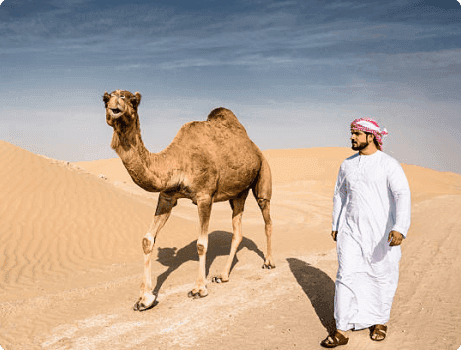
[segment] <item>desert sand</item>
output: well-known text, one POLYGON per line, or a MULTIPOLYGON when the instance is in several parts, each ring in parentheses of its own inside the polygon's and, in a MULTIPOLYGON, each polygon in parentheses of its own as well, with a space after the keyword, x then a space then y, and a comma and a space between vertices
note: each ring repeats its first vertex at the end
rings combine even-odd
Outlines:
MULTIPOLYGON (((186 200, 181 200, 157 239, 153 261, 153 280, 158 297, 156 306, 144 312, 133 312, 132 306, 138 297, 143 268, 141 242, 153 216, 158 194, 148 193, 134 185, 119 158, 76 163, 54 160, 32 153, 0 140, 0 345, 5 349, 318 349, 319 343, 334 325, 333 314, 334 283, 337 265, 335 243, 330 237, 332 201, 335 180, 340 163, 353 152, 346 148, 322 148, 264 151, 273 173, 274 193, 271 207, 274 226, 274 254, 277 267, 272 270, 261 270, 265 248, 264 223, 254 199, 249 195, 243 219, 243 239, 228 284, 214 284, 210 282, 212 276, 220 272, 229 250, 232 230, 229 203, 216 203, 213 207, 207 263, 209 296, 200 300, 189 299, 186 294, 194 284, 198 258, 195 245, 198 232, 197 208, 186 200)), ((412 189, 412 224, 408 237, 403 243, 399 285, 394 302, 387 339, 383 342, 372 342, 367 331, 349 332, 350 342, 344 349, 457 349, 461 344, 461 283, 458 275, 461 270, 461 175, 436 171, 412 165, 403 165, 412 189)))

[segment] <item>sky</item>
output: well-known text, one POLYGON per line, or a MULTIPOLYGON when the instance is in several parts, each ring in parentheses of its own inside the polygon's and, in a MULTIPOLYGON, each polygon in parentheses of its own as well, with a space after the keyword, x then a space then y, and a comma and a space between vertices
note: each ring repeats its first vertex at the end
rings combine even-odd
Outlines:
POLYGON ((390 132, 384 141, 384 151, 400 161, 442 171, 461 172, 461 4, 456 0, 341 1, 315 0, 231 0, 227 1, 159 0, 122 1, 56 0, 4 0, 0 7, 0 139, 45 156, 66 161, 82 161, 118 157, 110 147, 112 129, 106 123, 102 94, 118 89, 141 92, 142 97, 139 112, 143 140, 150 152, 158 152, 169 144, 184 123, 194 120, 205 120, 210 110, 221 106, 231 109, 245 127, 249 135, 262 150, 322 147, 350 147, 350 122, 356 118, 372 117, 390 132))

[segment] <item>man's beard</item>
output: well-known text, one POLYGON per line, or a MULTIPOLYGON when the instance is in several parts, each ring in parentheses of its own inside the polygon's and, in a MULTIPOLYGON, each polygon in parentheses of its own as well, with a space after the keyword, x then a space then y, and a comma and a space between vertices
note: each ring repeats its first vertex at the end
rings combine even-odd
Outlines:
POLYGON ((352 147, 351 145, 352 150, 356 151, 360 151, 364 149, 368 146, 369 143, 368 142, 364 142, 360 143, 356 142, 357 143, 352 143, 352 147))

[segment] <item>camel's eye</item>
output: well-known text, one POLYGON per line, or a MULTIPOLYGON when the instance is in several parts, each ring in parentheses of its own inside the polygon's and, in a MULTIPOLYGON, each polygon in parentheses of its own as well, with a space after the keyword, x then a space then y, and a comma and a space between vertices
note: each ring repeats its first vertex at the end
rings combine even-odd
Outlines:
POLYGON ((119 96, 123 99, 125 99, 125 96, 119 96))

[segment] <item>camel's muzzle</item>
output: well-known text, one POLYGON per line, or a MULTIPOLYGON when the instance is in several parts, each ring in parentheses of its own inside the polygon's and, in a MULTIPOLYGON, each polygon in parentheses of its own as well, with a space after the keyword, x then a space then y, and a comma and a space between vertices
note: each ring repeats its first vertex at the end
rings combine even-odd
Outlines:
POLYGON ((115 119, 116 119, 122 115, 123 114, 122 110, 121 110, 118 108, 110 108, 109 110, 112 118, 115 119))

